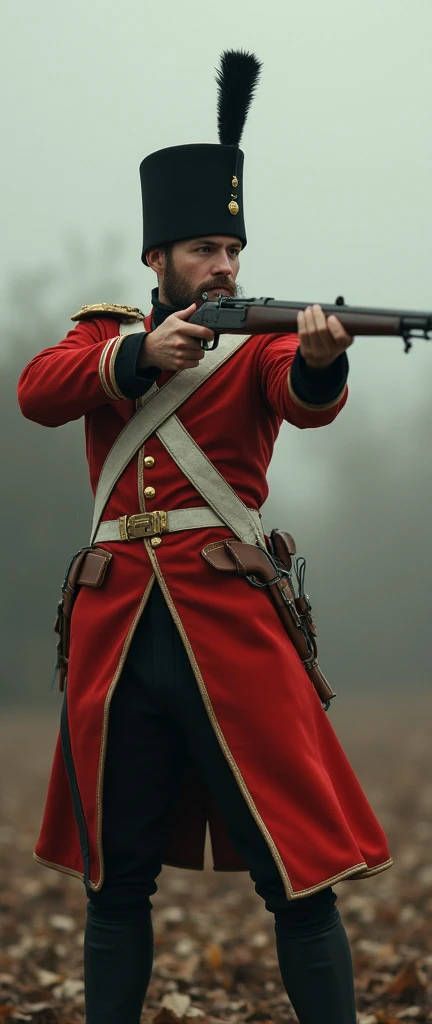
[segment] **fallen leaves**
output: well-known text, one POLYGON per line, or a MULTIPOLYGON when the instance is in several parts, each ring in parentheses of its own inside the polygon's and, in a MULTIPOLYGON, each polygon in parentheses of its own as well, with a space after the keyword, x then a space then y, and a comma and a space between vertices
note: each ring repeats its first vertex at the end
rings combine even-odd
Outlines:
POLYGON ((71 1000, 75 1000, 84 993, 84 983, 82 979, 74 979, 70 978, 65 980, 53 989, 53 994, 55 998, 61 1001, 71 1000))
POLYGON ((161 1002, 161 1006, 166 1008, 172 1012, 177 1018, 182 1018, 191 1005, 191 997, 186 994, 182 994, 178 992, 173 992, 165 995, 161 1002))
POLYGON ((12 1014, 14 1009, 12 1004, 2 1004, 0 1007, 0 1024, 5 1024, 3 1023, 10 1020, 12 1014))
POLYGON ((425 971, 422 970, 419 962, 413 962, 405 965, 389 985, 387 992, 389 996, 399 1000, 402 999, 405 1001, 424 1002, 427 988, 427 977, 425 971))
MULTIPOLYGON (((389 836, 395 867, 390 871, 366 881, 338 885, 338 903, 350 940, 355 968, 359 1024, 432 1024, 432 873, 430 852, 432 836, 432 748, 429 742, 410 742, 409 706, 398 724, 394 716, 389 729, 387 709, 383 708, 381 726, 374 706, 375 741, 366 735, 370 725, 369 713, 356 710, 355 727, 344 724, 344 746, 352 746, 355 768, 389 836)), ((255 892, 249 875, 181 871, 164 867, 157 894, 152 897, 155 940, 154 967, 141 1024, 293 1024, 295 1017, 282 985, 276 955, 273 918, 255 892)), ((29 851, 29 835, 37 833, 46 784, 52 744, 46 741, 43 725, 32 724, 33 741, 24 760, 20 720, 13 726, 9 721, 7 743, 0 736, 0 758, 8 759, 0 799, 0 910, 3 940, 0 952, 0 1024, 28 1021, 32 1024, 83 1024, 85 1019, 82 953, 86 898, 81 883, 35 865, 29 851)), ((427 740, 427 716, 417 715, 416 730, 423 728, 427 740)))
POLYGON ((42 968, 37 968, 35 971, 37 981, 39 985, 43 988, 47 988, 59 983, 61 980, 61 976, 51 971, 46 970, 42 968))
POLYGON ((76 931, 77 924, 75 920, 70 916, 62 914, 52 914, 48 919, 48 923, 55 929, 62 932, 69 933, 76 931))
POLYGON ((179 1020, 185 1022, 192 1018, 205 1018, 205 1014, 203 1010, 191 1004, 191 997, 186 994, 182 994, 178 992, 173 992, 165 995, 162 999, 161 1004, 161 1008, 153 1018, 153 1024, 179 1024, 179 1020))
POLYGON ((210 944, 206 952, 206 961, 213 970, 218 970, 221 968, 223 961, 223 952, 220 946, 216 944, 210 944))

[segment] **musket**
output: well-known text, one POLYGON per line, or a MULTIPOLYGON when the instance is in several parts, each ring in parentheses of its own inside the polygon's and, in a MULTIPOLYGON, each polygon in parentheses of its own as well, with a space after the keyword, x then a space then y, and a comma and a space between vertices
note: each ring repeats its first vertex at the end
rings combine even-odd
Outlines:
MULTIPOLYGON (((207 327, 214 332, 214 341, 201 340, 201 348, 211 350, 217 347, 220 333, 241 334, 297 333, 297 314, 313 303, 280 301, 273 298, 242 298, 219 295, 217 301, 207 301, 207 293, 203 292, 203 303, 190 318, 189 322, 207 327)), ((325 316, 336 315, 350 336, 398 336, 403 337, 407 353, 412 346, 412 339, 421 338, 432 341, 432 312, 347 306, 341 295, 334 304, 321 304, 325 316)))

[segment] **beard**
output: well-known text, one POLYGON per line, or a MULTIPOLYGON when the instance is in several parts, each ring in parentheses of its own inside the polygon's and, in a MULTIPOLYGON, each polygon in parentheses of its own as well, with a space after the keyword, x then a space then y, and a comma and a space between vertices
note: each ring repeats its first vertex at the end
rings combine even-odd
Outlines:
POLYGON ((232 296, 237 296, 243 291, 230 279, 219 276, 211 280, 206 279, 194 290, 187 278, 176 269, 171 251, 167 253, 163 288, 167 302, 177 310, 185 309, 194 302, 198 307, 203 303, 202 293, 207 292, 214 288, 226 288, 232 296))

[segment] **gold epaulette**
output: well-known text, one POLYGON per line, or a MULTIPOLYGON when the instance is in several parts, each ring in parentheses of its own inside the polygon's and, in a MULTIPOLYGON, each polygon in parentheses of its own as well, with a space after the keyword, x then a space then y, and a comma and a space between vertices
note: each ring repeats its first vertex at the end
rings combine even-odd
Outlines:
POLYGON ((112 303, 99 303, 91 305, 83 305, 79 311, 71 317, 71 321, 82 321, 94 319, 101 316, 115 318, 125 323, 131 323, 138 320, 144 320, 145 316, 139 308, 112 303))

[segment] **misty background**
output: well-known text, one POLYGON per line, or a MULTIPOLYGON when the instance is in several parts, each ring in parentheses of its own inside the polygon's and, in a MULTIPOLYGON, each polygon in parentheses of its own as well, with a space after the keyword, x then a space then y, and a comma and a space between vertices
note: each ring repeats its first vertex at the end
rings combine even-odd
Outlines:
MULTIPOLYGON (((92 503, 85 460, 82 421, 51 430, 24 420, 16 403, 16 382, 23 367, 35 353, 63 338, 72 325, 69 318, 82 304, 104 301, 136 305, 148 313, 155 276, 140 263, 142 224, 138 167, 145 154, 169 145, 217 141, 215 69, 223 48, 253 49, 264 65, 241 145, 245 155, 244 196, 248 240, 238 280, 246 294, 331 303, 341 293, 352 304, 431 309, 432 165, 430 40, 432 36, 431 0, 364 0, 361 6, 342 0, 306 0, 296 6, 250 0, 242 8, 225 2, 151 4, 127 0, 111 10, 100 0, 71 0, 67 7, 43 0, 37 7, 28 1, 3 13, 3 184, 1 195, 0 289, 3 326, 0 338, 2 604, 1 611, 1 701, 24 707, 59 703, 49 689, 56 644, 52 628, 64 570, 71 554, 88 542, 92 503)), ((307 561, 306 584, 318 623, 320 663, 338 693, 410 691, 429 684, 432 470, 430 448, 432 421, 432 345, 419 340, 407 356, 401 339, 357 339, 350 351, 350 398, 341 416, 329 428, 301 431, 284 423, 269 472, 270 496, 264 509, 266 530, 276 526, 291 531, 307 561)))

